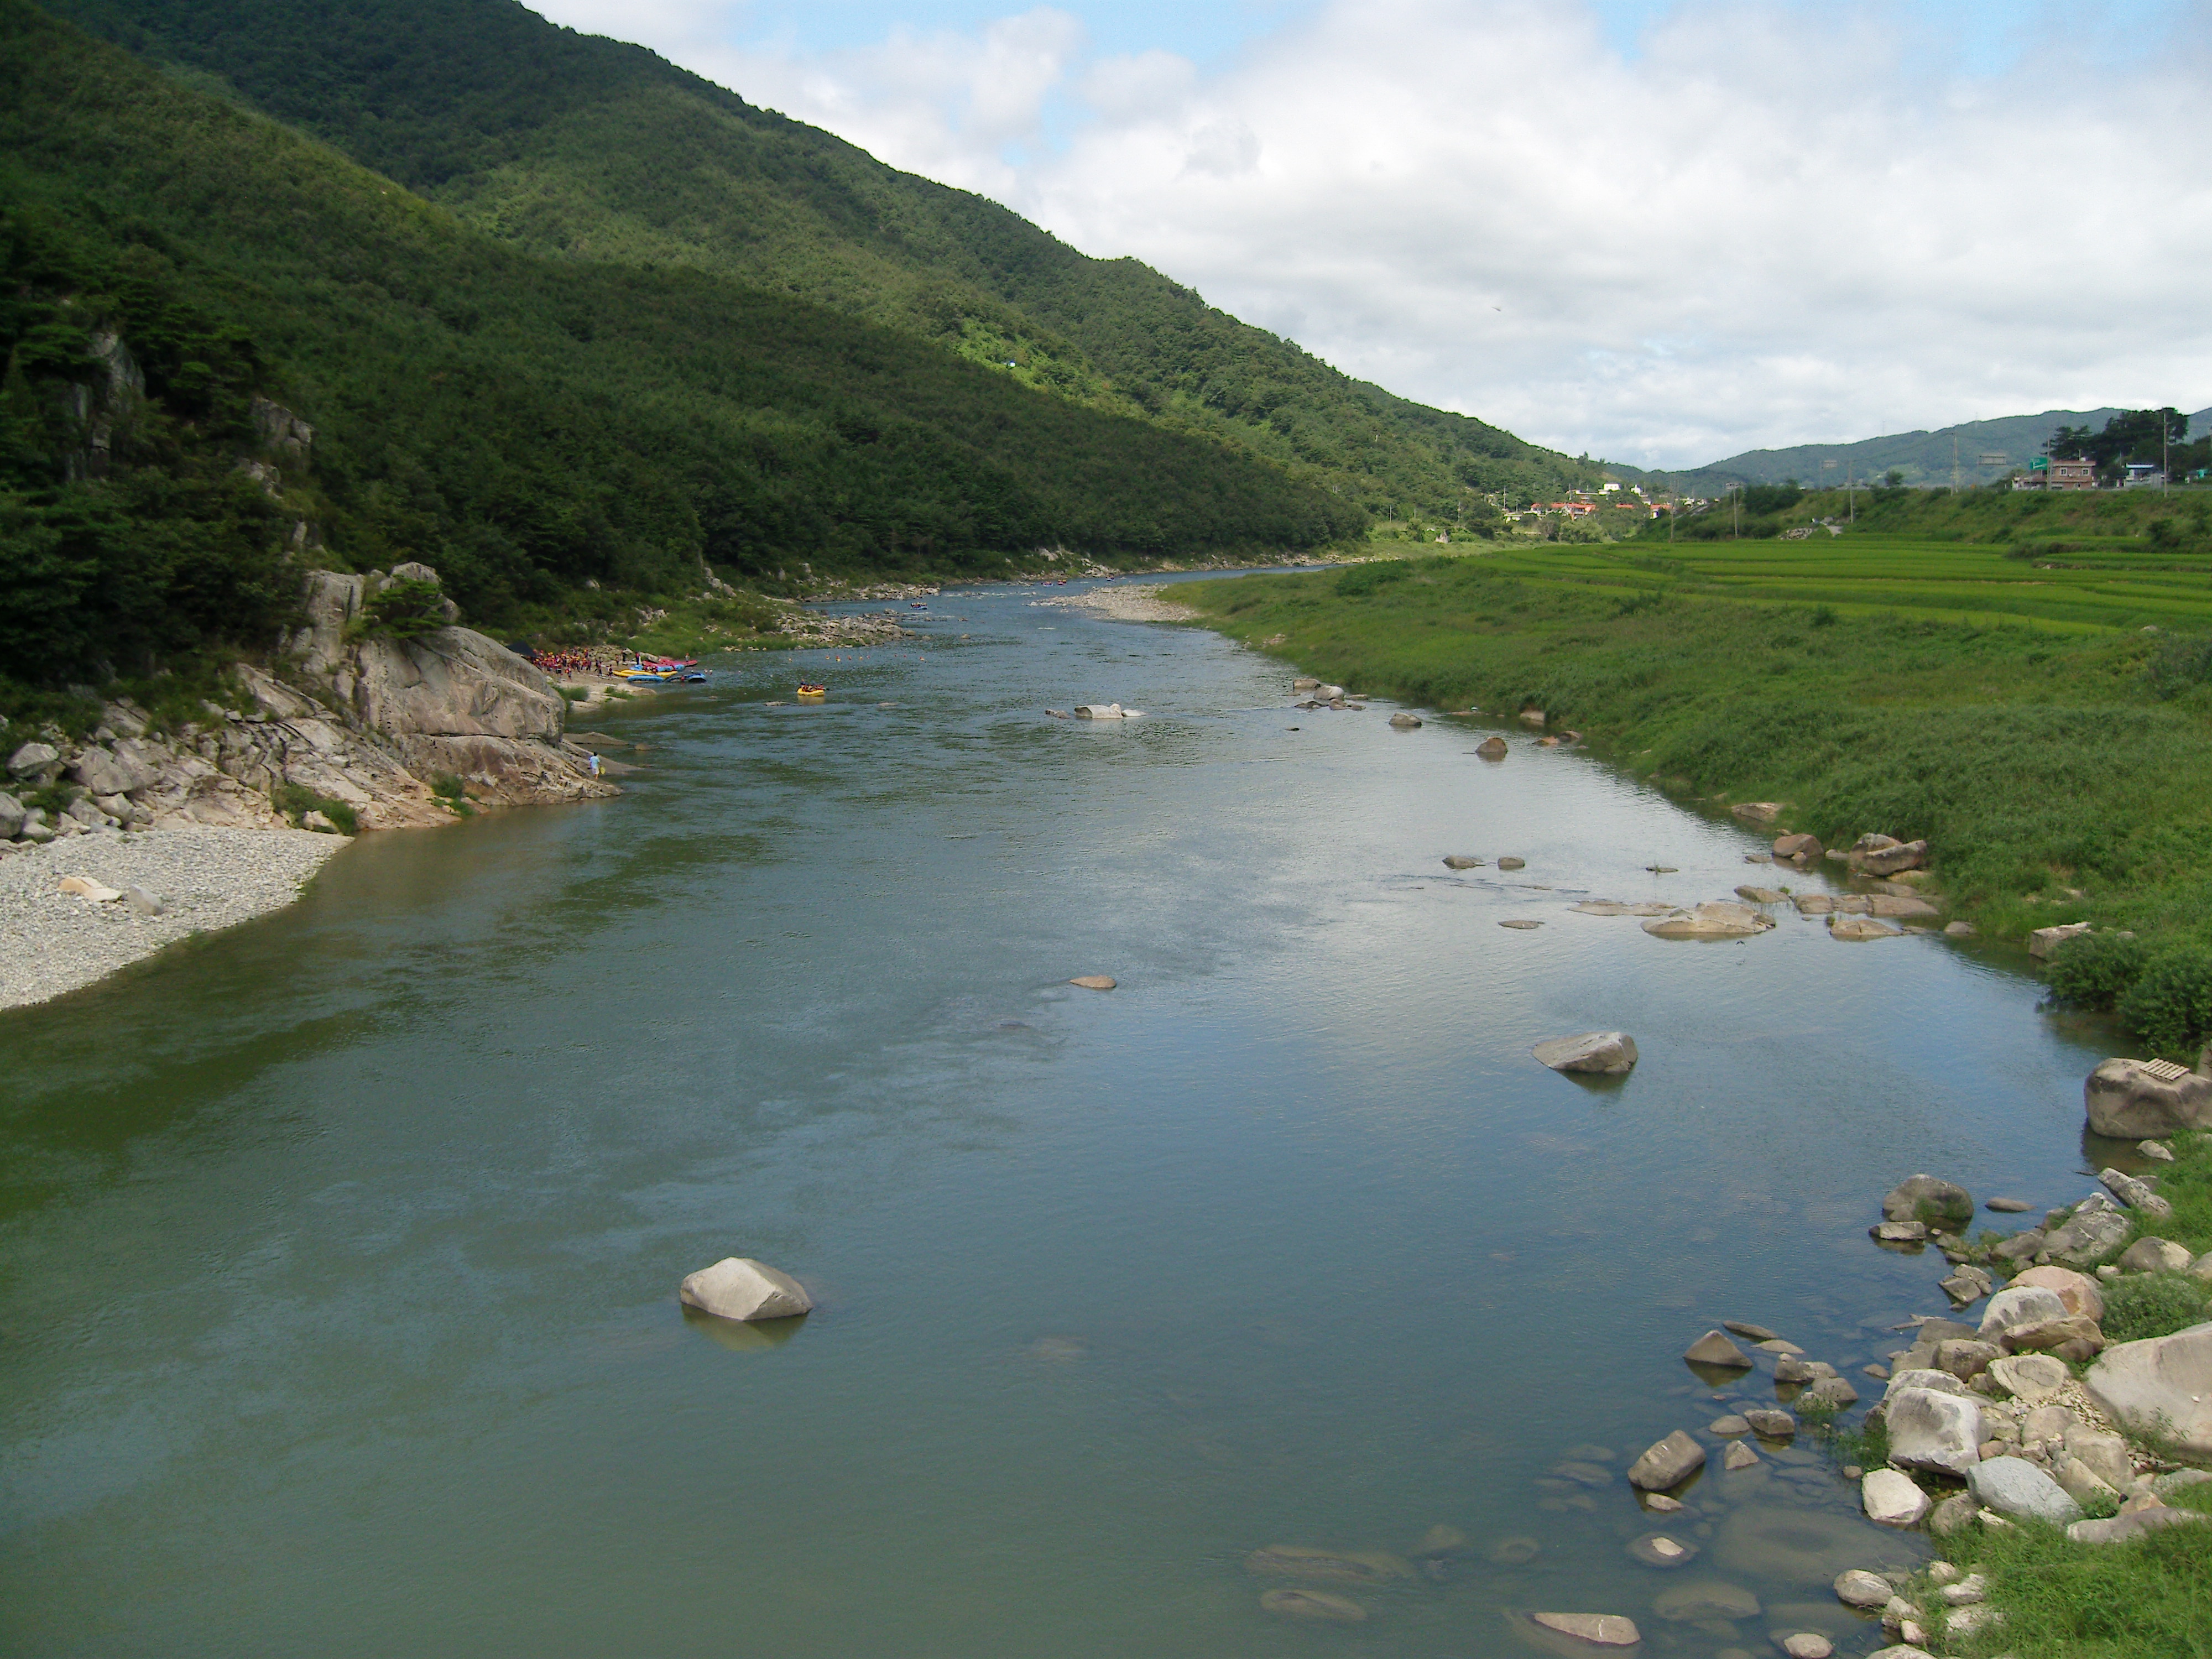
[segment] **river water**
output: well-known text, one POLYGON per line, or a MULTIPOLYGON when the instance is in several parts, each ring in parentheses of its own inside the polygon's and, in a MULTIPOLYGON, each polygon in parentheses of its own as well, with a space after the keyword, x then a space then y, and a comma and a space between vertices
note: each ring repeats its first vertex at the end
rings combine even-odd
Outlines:
MULTIPOLYGON (((1700 1553, 1674 1571, 1640 1565, 1626 1546, 1651 1528, 1620 1476, 1637 1450, 1723 1409, 1676 1356, 1722 1317, 1762 1322, 1856 1377, 1907 1314, 1943 1312, 1938 1260, 1885 1254, 1865 1236, 1884 1188, 1921 1168, 2045 1206, 2083 1194, 2081 1081, 2100 1053, 2053 1023, 2014 959, 1924 938, 1845 945, 1796 917, 1745 944, 1670 943, 1568 908, 1583 897, 1727 897, 1759 838, 1516 731, 1505 763, 1477 760, 1480 724, 1291 711, 1285 669, 1201 631, 1109 622, 1010 589, 951 591, 911 616, 922 637, 884 650, 729 659, 712 684, 641 700, 593 723, 651 747, 622 800, 367 838, 331 862, 301 904, 52 1005, 1 1015, 0 1646, 22 1656, 1461 1656, 1535 1651, 1509 1616, 1529 1607, 1631 1614, 1654 1655, 1769 1651, 1774 1629, 1827 1628, 1849 1654, 1881 1645, 1826 1589, 1841 1568, 1916 1560, 1924 1545, 1869 1528, 1825 1460, 1802 1445, 1693 1487, 1666 1529, 1700 1553), (1282 1543, 1405 1557, 1411 1576, 1346 1586, 1365 1622, 1321 1623, 1265 1612, 1251 1553, 1282 1543), (715 1330, 678 1312, 680 1276, 732 1253, 783 1266, 818 1298, 795 1331, 715 1330), (1528 1057, 1546 1036, 1619 1026, 1643 1056, 1624 1084, 1577 1083, 1528 1057), (1050 720, 1044 707, 1115 699, 1148 714, 1124 726, 1050 720), (774 707, 801 672, 831 681, 829 704, 774 707), (1525 871, 1445 871, 1447 853, 1522 856, 1525 871), (1461 1553, 1418 1560, 1431 1527, 1464 1534, 1461 1553)), ((1771 1402, 1762 1373, 1719 1393, 1771 1402)))

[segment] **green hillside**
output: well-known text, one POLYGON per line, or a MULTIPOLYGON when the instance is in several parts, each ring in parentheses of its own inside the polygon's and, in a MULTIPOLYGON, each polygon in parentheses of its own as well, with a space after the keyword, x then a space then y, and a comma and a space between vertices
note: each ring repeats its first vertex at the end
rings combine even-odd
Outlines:
POLYGON ((554 27, 510 0, 52 0, 49 9, 202 84, 216 85, 417 191, 509 246, 577 262, 688 266, 815 301, 945 346, 1012 380, 1071 401, 1218 435, 1305 476, 1374 517, 1482 521, 1486 492, 1515 506, 1596 477, 1597 468, 1532 447, 1484 422, 1409 403, 1335 372, 1288 342, 1240 323, 1136 260, 1088 258, 996 204, 892 169, 835 137, 759 108, 638 48, 554 27))
POLYGON ((0 252, 9 263, 0 392, 0 643, 15 673, 148 662, 163 652, 266 633, 284 585, 270 564, 277 538, 325 543, 318 561, 381 566, 413 556, 437 564, 472 617, 490 625, 553 611, 586 581, 646 593, 699 585, 702 565, 769 581, 816 570, 996 570, 1054 544, 1118 560, 1316 546, 1358 531, 1361 515, 1337 497, 1214 441, 1038 393, 916 339, 830 308, 700 271, 544 259, 498 243, 314 141, 160 74, 18 0, 0 3, 0 252), (317 429, 306 455, 279 453, 254 413, 257 398, 284 405, 317 429))

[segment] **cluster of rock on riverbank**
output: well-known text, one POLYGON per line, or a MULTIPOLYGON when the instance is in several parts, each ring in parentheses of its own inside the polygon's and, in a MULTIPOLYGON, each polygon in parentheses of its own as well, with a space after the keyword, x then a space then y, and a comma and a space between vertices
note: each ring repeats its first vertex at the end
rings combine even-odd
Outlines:
MULTIPOLYGON (((1975 1200, 1957 1184, 1917 1174, 1887 1193, 1872 1236, 1891 1249, 1938 1249, 1952 1269, 1942 1283, 1954 1316, 1983 1303, 1978 1320, 1922 1315, 1899 1327, 1911 1340, 1861 1372, 1883 1387, 1859 1442, 1887 1449, 1882 1468, 1843 1467, 1865 1520, 1893 1530, 1950 1536, 1970 1526, 2060 1525, 2075 1542, 2103 1546, 2212 1518, 2166 1500, 2211 1478, 2212 1414, 2212 1322, 2145 1340, 2106 1343, 2105 1291, 2133 1274, 2187 1273, 2212 1288, 2212 1258, 2136 1230, 2172 1212, 2152 1181, 2108 1167, 2096 1192, 2002 1240, 1965 1238, 1975 1200)), ((1860 1403, 1859 1385, 1765 1327, 1730 1320, 1693 1341, 1682 1356, 1722 1411, 1701 1431, 1678 1427, 1633 1459, 1625 1478, 1656 1528, 1627 1541, 1629 1554, 1650 1568, 1686 1568, 1711 1549, 1719 1565, 1754 1577, 1762 1565, 1803 1581, 1809 1564, 1856 1555, 1832 1578, 1832 1602, 1766 1607, 1742 1584, 1700 1579, 1654 1597, 1652 1614, 1732 1641, 1744 1621, 1764 1617, 1772 1644, 1790 1659, 1824 1659, 1855 1638, 1887 1642, 1875 1659, 1919 1659, 1997 1624, 1988 1580, 1946 1561, 1868 1563, 1864 1533, 1813 1508, 1800 1512, 1764 1497, 1715 1528, 1705 1516, 1732 1503, 1729 1482, 1758 1478, 1768 1464, 1810 1504, 1833 1472, 1794 1446, 1802 1415, 1828 1431, 1860 1403), (1763 1369, 1773 1378, 1773 1399, 1759 1402, 1729 1390, 1763 1369), (1784 1562, 1790 1539, 1806 1547, 1784 1562)), ((1637 1647, 1645 1634, 1630 1613, 1550 1607, 1511 1615, 1527 1642, 1560 1654, 1637 1647)), ((1617 1475, 1608 1449, 1575 1447, 1543 1481, 1545 1506, 1592 1508, 1617 1475)), ((2212 1054, 2177 1090, 2172 1078, 2136 1079, 2170 1111, 2212 1097, 2212 1054)), ((1621 1035, 1601 1032, 1538 1047, 1538 1058, 1557 1066, 1621 1035)), ((2111 1061, 2089 1080, 2089 1098, 2112 1097, 2136 1074, 2111 1061)), ((1352 1612, 1306 1597, 1273 1603, 1277 1612, 1349 1619, 1352 1612)), ((1270 1571, 1306 1571, 1309 1555, 1265 1551, 1270 1571)), ((2172 1158, 2171 1148, 2146 1139, 2137 1152, 2152 1163, 2172 1158)), ((1995 1198, 1994 1214, 2027 1212, 2025 1200, 1995 1198)), ((1751 1659, 1746 1649, 1727 1647, 1715 1659, 1751 1659)))
POLYGON ((237 672, 246 694, 236 708, 205 703, 202 718, 157 733, 146 710, 125 698, 108 702, 91 737, 73 741, 55 727, 13 738, 6 766, 14 793, 0 794, 0 845, 36 843, 101 828, 287 828, 299 818, 276 799, 283 785, 350 808, 362 829, 450 823, 455 814, 431 787, 440 778, 459 778, 477 801, 504 805, 582 799, 619 793, 589 772, 582 749, 563 739, 566 703, 540 671, 494 641, 455 625, 404 641, 353 630, 366 602, 391 580, 437 579, 432 568, 415 563, 383 574, 308 573, 303 625, 286 638, 271 672, 246 665, 237 672), (73 797, 65 809, 46 811, 19 799, 61 783, 73 797))

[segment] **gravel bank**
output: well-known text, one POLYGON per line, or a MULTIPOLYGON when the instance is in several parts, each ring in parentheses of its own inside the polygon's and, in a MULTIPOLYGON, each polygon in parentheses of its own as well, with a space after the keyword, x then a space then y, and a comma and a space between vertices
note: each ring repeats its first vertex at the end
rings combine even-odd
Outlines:
POLYGON ((1036 600, 1031 603, 1044 607, 1078 609, 1115 619, 1139 622, 1182 622, 1194 619, 1197 614, 1192 608, 1162 598, 1163 587, 1158 584, 1101 587, 1076 594, 1036 600))
POLYGON ((193 827, 80 835, 17 852, 0 860, 0 1008, 40 1002, 88 984, 189 934, 227 927, 283 907, 329 856, 349 843, 342 836, 304 831, 193 827), (117 890, 141 885, 166 902, 165 915, 141 917, 122 899, 99 904, 58 890, 62 878, 80 876, 117 890))

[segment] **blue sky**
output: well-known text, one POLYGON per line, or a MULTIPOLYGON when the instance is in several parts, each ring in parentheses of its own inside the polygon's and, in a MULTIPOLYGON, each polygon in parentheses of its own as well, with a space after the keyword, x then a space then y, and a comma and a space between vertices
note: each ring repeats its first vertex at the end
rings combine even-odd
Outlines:
POLYGON ((896 166, 1001 201, 1093 256, 1141 258, 1230 311, 1403 394, 1497 421, 1540 442, 1644 465, 1690 465, 1750 447, 1844 439, 2048 409, 2212 403, 2212 185, 2193 155, 2212 90, 2212 0, 541 0, 556 20, 646 45, 753 100, 836 131, 896 166))

